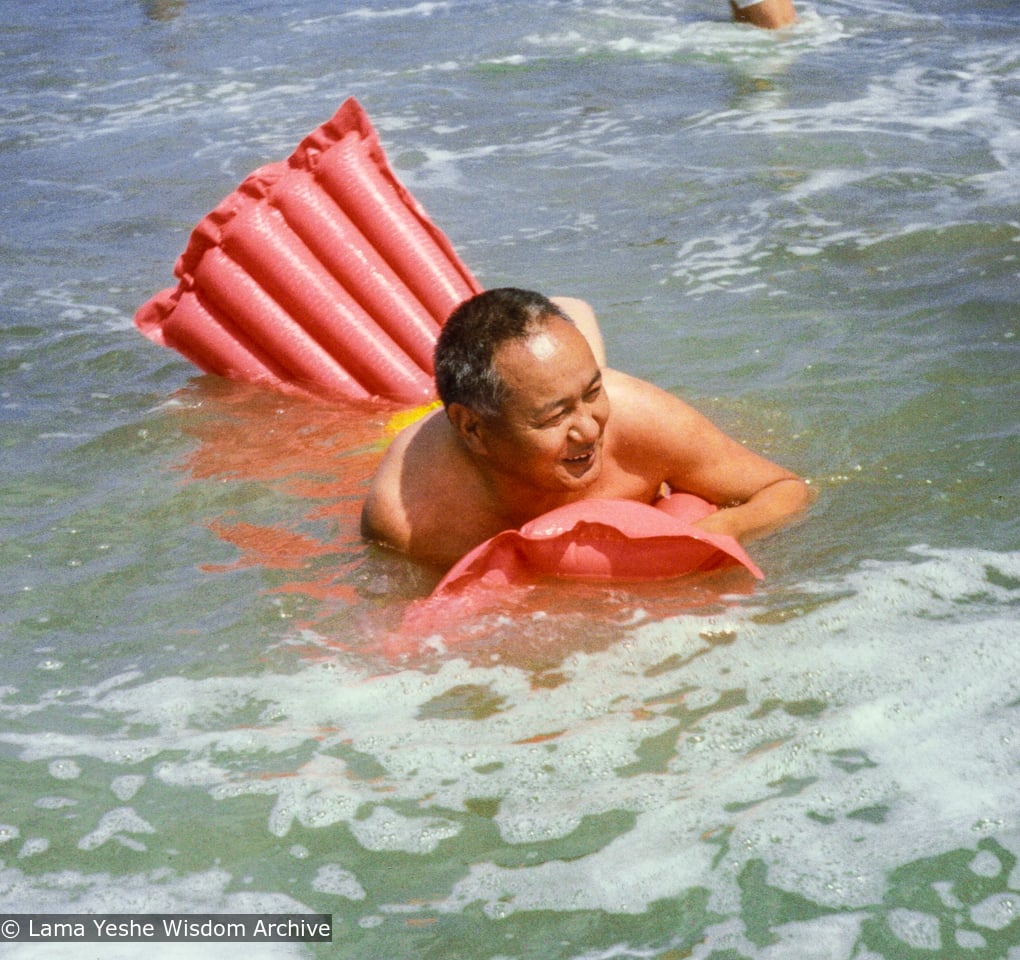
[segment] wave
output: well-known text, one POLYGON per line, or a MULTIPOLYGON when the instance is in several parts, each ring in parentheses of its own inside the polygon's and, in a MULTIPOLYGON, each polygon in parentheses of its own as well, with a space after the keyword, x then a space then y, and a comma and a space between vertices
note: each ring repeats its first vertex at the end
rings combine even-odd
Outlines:
MULTIPOLYGON (((0 702, 4 743, 26 772, 44 766, 35 803, 42 809, 78 808, 79 817, 6 827, 5 838, 23 857, 45 861, 46 851, 130 848, 147 864, 169 845, 190 857, 201 836, 179 825, 177 796, 216 819, 258 803, 264 836, 307 845, 313 833, 343 824, 350 834, 320 884, 334 892, 339 869, 347 891, 372 887, 352 864, 374 856, 467 857, 470 869, 419 909, 459 913, 478 903, 493 917, 538 910, 642 912, 687 890, 706 886, 721 903, 735 900, 739 875, 763 863, 770 883, 828 910, 867 910, 882 902, 890 874, 904 864, 940 854, 948 837, 965 846, 989 837, 1005 843, 1013 828, 1020 773, 1010 761, 1020 689, 1015 666, 1015 608, 1020 599, 1020 554, 921 548, 903 561, 866 563, 845 578, 802 584, 760 606, 749 600, 708 615, 689 614, 616 628, 616 641, 592 652, 567 644, 560 665, 535 674, 498 656, 543 621, 505 622, 488 648, 384 669, 354 653, 336 654, 310 634, 295 633, 293 652, 310 658, 282 672, 220 660, 211 676, 154 676, 136 669, 91 686, 65 682, 34 698, 7 686, 0 702), (496 851, 479 856, 480 831, 495 830, 496 851)), ((16 907, 30 893, 34 881, 22 876, 2 897, 16 907)), ((95 898, 50 892, 45 902, 97 906, 95 898)), ((385 905, 357 897, 349 910, 375 915, 385 905)), ((545 620, 547 632, 578 630, 577 620, 545 620)), ((191 900, 161 892, 175 910, 191 900)), ((83 889, 103 884, 83 875, 83 889)))

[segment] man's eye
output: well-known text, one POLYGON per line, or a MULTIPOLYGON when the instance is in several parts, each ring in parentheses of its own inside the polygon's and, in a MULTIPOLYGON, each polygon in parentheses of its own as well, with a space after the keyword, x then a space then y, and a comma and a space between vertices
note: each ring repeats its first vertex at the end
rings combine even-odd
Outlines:
POLYGON ((566 411, 558 411, 558 412, 548 417, 539 424, 540 427, 551 427, 556 425, 562 421, 566 415, 566 411))

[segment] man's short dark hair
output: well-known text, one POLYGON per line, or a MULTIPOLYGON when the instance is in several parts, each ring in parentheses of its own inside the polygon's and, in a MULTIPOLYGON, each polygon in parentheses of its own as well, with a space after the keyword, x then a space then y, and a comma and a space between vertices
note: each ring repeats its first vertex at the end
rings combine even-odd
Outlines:
POLYGON ((498 348, 508 342, 526 339, 554 317, 572 322, 556 304, 540 293, 514 288, 496 288, 477 295, 459 305, 449 317, 442 329, 434 353, 435 380, 439 396, 445 407, 456 402, 484 416, 498 416, 505 399, 505 386, 495 367, 494 359, 498 348))

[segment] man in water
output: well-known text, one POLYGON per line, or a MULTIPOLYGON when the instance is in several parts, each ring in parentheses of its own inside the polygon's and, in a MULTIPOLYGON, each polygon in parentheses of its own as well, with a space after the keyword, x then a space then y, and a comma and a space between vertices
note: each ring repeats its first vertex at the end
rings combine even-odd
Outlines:
POLYGON ((601 335, 592 309, 582 301, 507 288, 486 291, 460 305, 445 324, 435 350, 435 380, 443 407, 399 434, 380 463, 362 512, 362 533, 419 561, 446 569, 484 540, 565 504, 591 498, 618 498, 652 504, 666 489, 694 494, 721 507, 696 526, 745 542, 780 528, 808 506, 813 493, 801 478, 743 447, 678 398, 646 382, 606 367, 601 335))
POLYGON ((770 29, 775 29, 792 24, 796 19, 796 13, 791 0, 730 0, 734 19, 739 22, 746 22, 758 27, 770 29))

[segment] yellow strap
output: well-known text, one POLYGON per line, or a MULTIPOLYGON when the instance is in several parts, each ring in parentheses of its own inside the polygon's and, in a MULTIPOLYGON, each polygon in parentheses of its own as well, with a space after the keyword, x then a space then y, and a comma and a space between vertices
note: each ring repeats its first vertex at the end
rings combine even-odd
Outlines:
POLYGON ((407 427, 418 421, 442 405, 438 399, 429 403, 405 411, 401 411, 393 415, 384 427, 386 435, 392 437, 399 433, 407 427))

